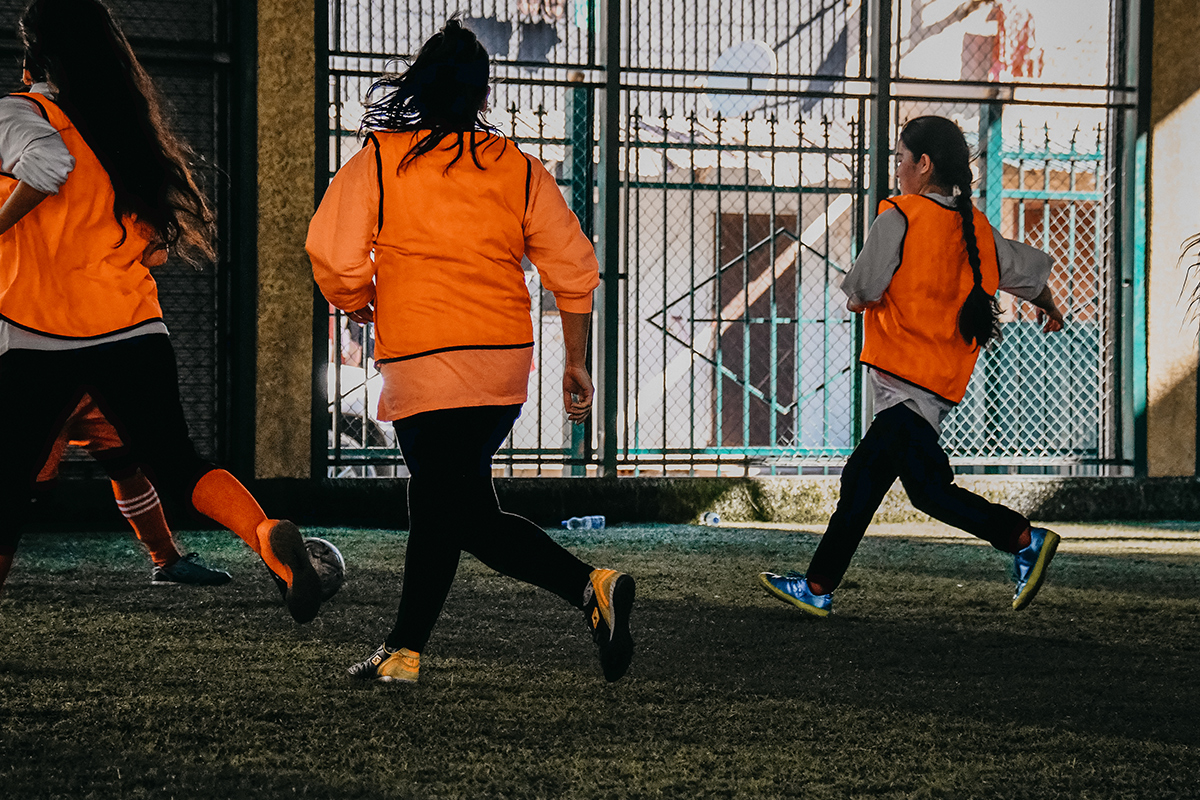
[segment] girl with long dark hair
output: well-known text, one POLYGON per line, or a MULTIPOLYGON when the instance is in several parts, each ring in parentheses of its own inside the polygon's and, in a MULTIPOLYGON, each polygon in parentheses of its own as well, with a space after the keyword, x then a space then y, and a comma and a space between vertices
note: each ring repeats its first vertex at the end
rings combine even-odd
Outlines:
POLYGON ((375 354, 384 382, 378 418, 392 421, 411 477, 408 486, 410 526, 399 609, 393 629, 372 656, 350 668, 351 677, 362 680, 417 681, 421 657, 453 581, 461 551, 467 551, 495 570, 551 591, 585 612, 608 681, 624 675, 634 651, 628 623, 636 586, 629 575, 584 564, 527 519, 501 511, 492 483, 491 458, 510 432, 526 398, 533 347, 530 301, 521 262, 527 255, 555 297, 563 328, 566 357, 562 386, 567 418, 580 425, 590 413, 593 389, 585 361, 593 289, 599 284, 598 265, 591 245, 546 169, 496 132, 483 118, 488 92, 488 54, 473 34, 452 17, 423 47, 405 72, 379 80, 371 91, 383 93, 368 108, 362 124, 367 143, 333 178, 312 222, 307 244, 317 282, 328 300, 359 323, 375 322, 375 354))
POLYGON ((1039 590, 1060 538, 1054 532, 1032 526, 1023 515, 956 486, 948 458, 937 441, 944 416, 963 398, 980 350, 1000 335, 997 288, 1029 301, 1047 316, 1044 332, 1060 331, 1064 321, 1047 283, 1053 263, 1049 254, 1001 236, 971 202, 970 151, 959 125, 940 116, 921 116, 903 125, 896 153, 900 196, 883 201, 862 252, 842 284, 850 311, 864 314, 864 341, 860 362, 867 366, 874 395, 875 420, 843 468, 840 500, 806 573, 762 573, 758 578, 768 593, 817 617, 830 614, 833 590, 838 586, 876 509, 898 476, 915 508, 985 540, 1014 557, 1015 591, 1011 607, 1022 610, 1039 590))
POLYGON ((19 21, 25 51, 24 78, 31 90, 0 99, 0 441, 5 442, 0 468, 0 584, 11 567, 34 481, 65 421, 85 394, 90 395, 155 487, 179 504, 190 506, 235 532, 264 559, 297 622, 315 618, 321 601, 320 583, 295 524, 267 518, 255 500, 231 474, 201 460, 190 440, 180 401, 175 361, 150 268, 164 263, 169 247, 195 265, 214 258, 212 214, 190 171, 187 147, 169 131, 156 90, 108 8, 98 0, 32 0, 19 21))

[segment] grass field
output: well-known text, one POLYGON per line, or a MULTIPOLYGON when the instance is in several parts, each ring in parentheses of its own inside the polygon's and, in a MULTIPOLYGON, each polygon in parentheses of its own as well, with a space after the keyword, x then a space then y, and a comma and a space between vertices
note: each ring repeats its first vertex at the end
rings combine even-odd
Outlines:
POLYGON ((348 583, 311 626, 293 625, 261 566, 241 543, 223 533, 184 533, 187 545, 235 573, 235 582, 217 589, 151 587, 145 560, 127 534, 28 535, 0 606, 0 796, 7 798, 740 797, 869 798, 1179 798, 1200 796, 1200 582, 1195 558, 1136 558, 1060 552, 1047 587, 1028 611, 1013 613, 1006 557, 959 541, 867 538, 827 621, 809 620, 759 590, 754 575, 764 569, 803 568, 817 537, 794 531, 659 525, 554 534, 592 563, 621 567, 639 579, 634 633, 639 647, 628 678, 605 685, 580 614, 554 597, 499 576, 466 557, 415 686, 351 686, 344 668, 372 651, 391 624, 403 555, 403 532, 310 529, 339 543, 349 565, 348 583))

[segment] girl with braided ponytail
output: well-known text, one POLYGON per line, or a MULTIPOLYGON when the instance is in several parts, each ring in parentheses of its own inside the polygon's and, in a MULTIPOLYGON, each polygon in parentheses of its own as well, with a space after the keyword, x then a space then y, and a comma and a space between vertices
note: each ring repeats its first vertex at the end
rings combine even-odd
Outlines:
POLYGON ((875 419, 843 469, 840 500, 806 573, 762 573, 758 579, 771 594, 817 617, 830 614, 833 590, 838 586, 876 509, 898 476, 916 509, 985 540, 998 549, 1013 554, 1016 587, 1011 607, 1021 610, 1036 596, 1060 538, 1055 532, 1032 526, 1024 516, 955 485, 949 459, 938 443, 941 422, 963 397, 980 350, 1000 336, 998 289, 1033 303, 1045 317, 1043 332, 1061 331, 1064 321, 1047 283, 1053 263, 1049 254, 1002 236, 971 201, 970 153, 961 129, 953 121, 933 115, 910 120, 902 129, 896 152, 900 196, 883 201, 861 253, 842 284, 849 310, 864 314, 864 346, 859 360, 867 367, 873 390, 875 419))

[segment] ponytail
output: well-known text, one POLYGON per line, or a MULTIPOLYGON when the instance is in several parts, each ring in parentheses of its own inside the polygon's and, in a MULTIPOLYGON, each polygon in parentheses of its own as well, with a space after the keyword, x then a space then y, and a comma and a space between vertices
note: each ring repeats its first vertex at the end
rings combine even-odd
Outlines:
POLYGON ((486 50, 472 31, 464 27, 457 13, 450 17, 442 28, 424 43, 416 57, 402 73, 382 76, 368 91, 368 101, 359 134, 367 134, 373 131, 420 131, 424 132, 402 160, 399 168, 405 167, 415 159, 436 149, 446 139, 452 137, 455 141, 456 154, 447 166, 447 171, 468 152, 476 167, 483 169, 477 153, 476 130, 497 136, 500 131, 486 120, 483 109, 489 90, 489 58, 486 50), (374 101, 369 98, 377 92, 384 93, 374 101))
POLYGON ((927 154, 933 164, 935 176, 940 185, 953 187, 956 194, 955 210, 960 214, 963 238, 973 277, 973 287, 959 311, 958 320, 959 332, 967 343, 982 348, 1000 338, 1000 308, 997 299, 983 288, 980 256, 976 237, 969 149, 961 129, 955 122, 943 117, 929 115, 908 120, 899 136, 915 159, 927 154))
POLYGON ((974 207, 971 201, 971 188, 969 178, 965 189, 960 185, 955 209, 961 214, 963 238, 974 279, 973 286, 959 311, 958 324, 960 333, 968 344, 973 343, 981 349, 994 341, 998 341, 1001 335, 999 320, 1000 308, 996 297, 986 292, 982 285, 981 263, 975 230, 974 207))

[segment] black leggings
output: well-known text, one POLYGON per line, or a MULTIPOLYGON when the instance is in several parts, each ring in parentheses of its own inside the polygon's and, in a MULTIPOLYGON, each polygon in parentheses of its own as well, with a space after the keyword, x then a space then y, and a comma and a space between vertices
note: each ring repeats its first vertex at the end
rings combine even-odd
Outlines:
POLYGON ((520 411, 520 406, 490 406, 439 410, 418 414, 396 422, 394 426, 411 477, 408 484, 409 528, 402 592, 395 627, 385 640, 388 647, 423 651, 456 575, 460 552, 465 550, 496 571, 553 592, 575 607, 582 607, 583 593, 592 569, 554 541, 544 530, 527 519, 500 510, 491 475, 491 458, 508 435, 520 411))
POLYGON ((992 503, 954 484, 954 473, 932 426, 907 406, 897 405, 879 413, 847 462, 842 475, 839 502, 809 566, 808 575, 828 581, 830 591, 840 582, 875 512, 898 476, 914 507, 939 520, 988 541, 996 548, 1008 552, 1016 552, 1016 540, 1030 523, 1024 516, 1004 506, 992 503))
POLYGON ((191 494, 200 478, 215 467, 198 456, 190 439, 180 400, 175 356, 169 338, 164 334, 149 334, 118 342, 64 351, 9 350, 0 356, 0 487, 0 547, 16 548, 37 477, 64 423, 85 393, 90 394, 125 444, 133 460, 137 462, 161 494, 185 508, 191 508, 191 494))

